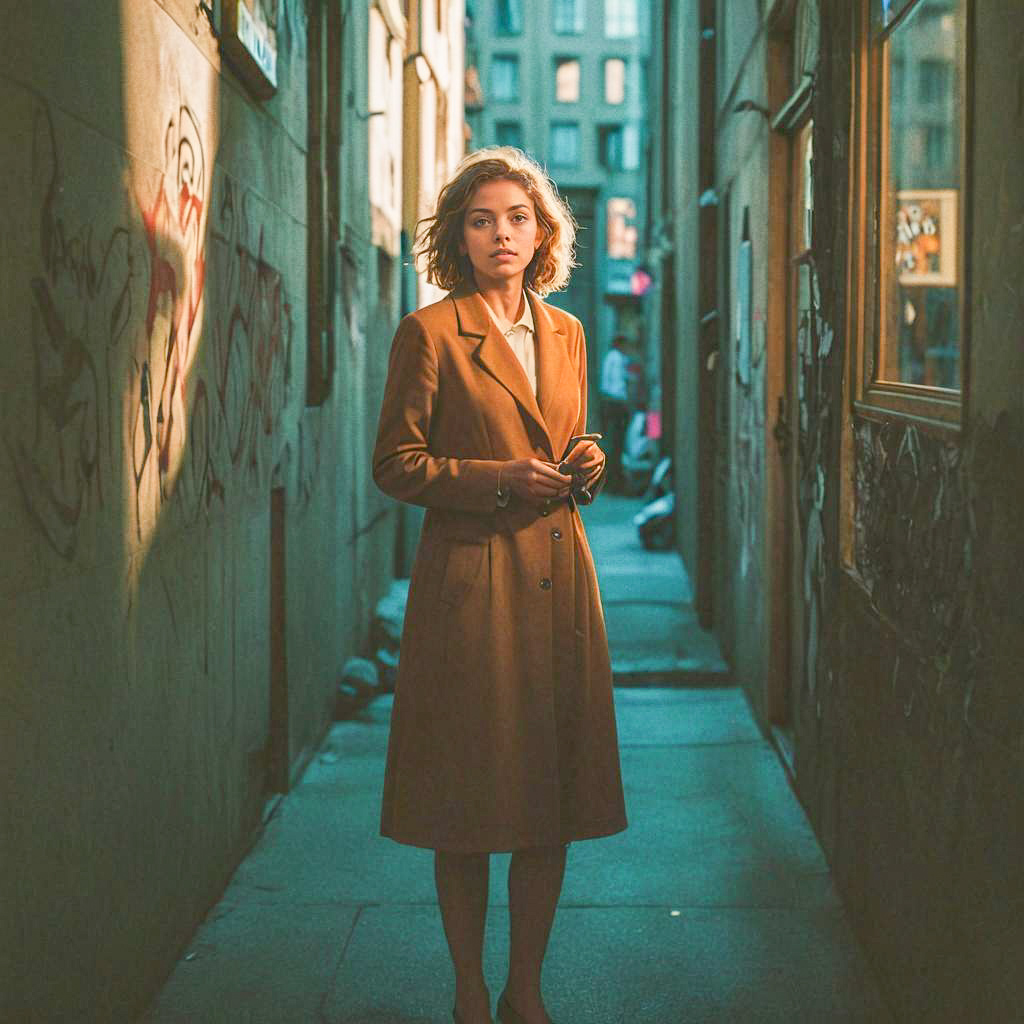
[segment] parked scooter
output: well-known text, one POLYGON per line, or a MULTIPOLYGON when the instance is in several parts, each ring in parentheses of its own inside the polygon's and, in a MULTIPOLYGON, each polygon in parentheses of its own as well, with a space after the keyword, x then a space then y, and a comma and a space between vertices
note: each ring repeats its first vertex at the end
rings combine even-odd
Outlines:
POLYGON ((639 410, 632 413, 625 435, 621 460, 623 488, 626 494, 635 495, 643 494, 648 487, 658 460, 658 440, 649 436, 647 425, 647 412, 639 410))
POLYGON ((675 545, 675 494, 670 459, 667 455, 659 461, 652 475, 647 491, 644 496, 645 503, 642 509, 633 516, 633 523, 637 528, 641 545, 648 550, 669 550, 675 545))

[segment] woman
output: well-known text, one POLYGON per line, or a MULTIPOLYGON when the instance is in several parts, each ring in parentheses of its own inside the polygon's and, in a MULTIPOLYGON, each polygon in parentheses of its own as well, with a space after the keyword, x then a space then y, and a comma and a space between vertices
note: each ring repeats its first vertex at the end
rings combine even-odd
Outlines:
POLYGON ((515 148, 480 150, 464 160, 442 192, 418 244, 431 281, 452 293, 403 319, 394 338, 373 460, 374 480, 387 495, 428 508, 412 573, 392 714, 382 806, 381 834, 402 843, 433 849, 438 900, 456 977, 455 1020, 468 1024, 492 1020, 482 960, 490 852, 512 852, 508 881, 511 927, 509 974, 497 1010, 504 1024, 551 1024, 541 997, 541 969, 571 841, 614 834, 626 828, 607 640, 594 565, 577 505, 592 500, 604 482, 605 457, 593 441, 568 442, 586 430, 588 360, 580 322, 539 298, 568 282, 576 226, 541 168, 515 148))

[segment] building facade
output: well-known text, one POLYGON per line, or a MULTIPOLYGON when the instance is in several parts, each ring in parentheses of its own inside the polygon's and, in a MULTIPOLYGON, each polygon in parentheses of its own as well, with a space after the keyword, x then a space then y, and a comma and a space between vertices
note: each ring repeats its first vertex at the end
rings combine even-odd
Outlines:
MULTIPOLYGON (((57 0, 45 0, 6 18, 0 104, 12 143, 4 147, 0 297, 6 331, 0 351, 0 499, 7 551, 0 581, 6 624, 0 650, 4 709, 0 722, 0 863, 0 1017, 4 1020, 133 1020, 170 970, 279 797, 302 772, 330 722, 343 664, 367 652, 372 609, 391 579, 398 533, 396 507, 372 485, 369 467, 391 336, 400 314, 404 194, 423 170, 403 159, 407 57, 423 44, 417 3, 280 0, 125 0, 82 12, 57 0)), ((448 65, 427 131, 462 132, 461 74, 448 65)), ((435 37, 454 33, 449 60, 461 60, 462 6, 453 0, 435 37)))
MULTIPOLYGON (((474 93, 466 107, 471 149, 504 144, 522 148, 545 166, 579 222, 578 267, 567 290, 552 296, 550 300, 582 319, 588 341, 591 406, 597 412, 597 383, 600 361, 615 333, 625 333, 648 351, 650 339, 637 293, 637 271, 642 266, 645 223, 647 128, 647 64, 650 47, 650 7, 644 0, 564 0, 535 6, 521 0, 474 0, 468 5, 467 62, 474 93)), ((648 367, 648 378, 657 378, 656 367, 648 367)))
POLYGON ((1019 683, 1024 646, 1016 568, 1024 555, 1020 518, 1024 411, 1020 297, 1008 269, 1021 266, 1024 198, 1019 163, 1022 8, 963 0, 865 0, 844 4, 797 0, 684 0, 657 6, 658 135, 654 219, 665 227, 658 315, 675 343, 673 377, 680 546, 695 578, 701 619, 714 626, 765 732, 775 743, 829 858, 836 882, 899 1020, 1011 1020, 1024 1013, 1021 978, 1024 824, 1024 700, 1019 683))

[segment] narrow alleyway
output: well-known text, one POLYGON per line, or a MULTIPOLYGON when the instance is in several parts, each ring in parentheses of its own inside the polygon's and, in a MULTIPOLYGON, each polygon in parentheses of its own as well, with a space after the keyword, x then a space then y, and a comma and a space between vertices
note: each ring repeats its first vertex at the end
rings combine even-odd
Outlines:
MULTIPOLYGON (((619 686, 616 699, 630 829, 617 837, 573 845, 545 971, 545 991, 557 1024, 674 1024, 692 1021, 883 1022, 889 1019, 865 962, 846 924, 820 849, 769 745, 760 737, 738 687, 686 688, 619 686)), ((433 885, 432 854, 381 839, 376 828, 391 699, 380 699, 355 720, 336 724, 298 787, 281 803, 144 1019, 149 1024, 176 1022, 330 1022, 334 1024, 422 1024, 450 1020, 453 991, 433 885)), ((602 581, 615 664, 637 670, 638 651, 659 658, 657 631, 683 622, 684 643, 670 657, 712 674, 720 669, 713 642, 688 624, 686 585, 676 554, 641 554, 627 516, 639 503, 611 497, 588 511, 588 529, 602 581), (644 616, 635 581, 644 580, 642 599, 661 609, 644 616)), ((507 952, 507 855, 493 856, 485 963, 493 996, 500 991, 507 952)))

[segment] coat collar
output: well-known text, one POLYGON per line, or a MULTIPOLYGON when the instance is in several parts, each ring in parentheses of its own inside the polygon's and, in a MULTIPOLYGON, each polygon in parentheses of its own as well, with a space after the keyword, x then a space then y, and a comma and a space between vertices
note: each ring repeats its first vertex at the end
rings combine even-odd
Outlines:
POLYGON ((535 396, 515 354, 496 324, 479 292, 471 286, 462 285, 450 294, 455 306, 459 332, 463 336, 480 338, 473 356, 516 400, 523 412, 536 422, 545 436, 552 461, 560 457, 570 436, 578 415, 578 405, 571 400, 578 397, 578 383, 568 356, 564 329, 552 318, 546 305, 537 294, 527 289, 527 298, 533 312, 537 352, 537 380, 538 392, 535 396))

